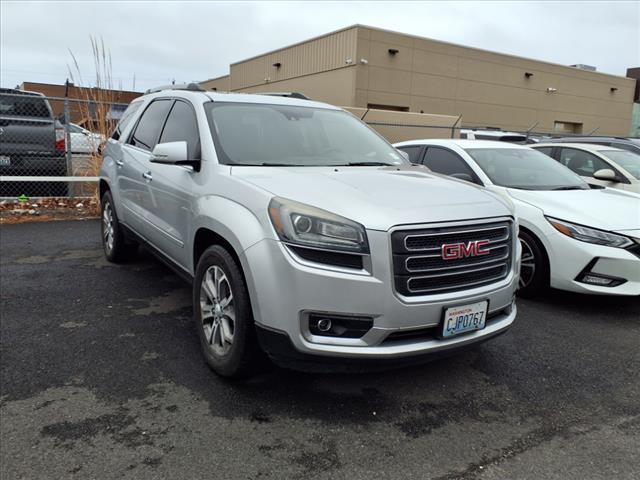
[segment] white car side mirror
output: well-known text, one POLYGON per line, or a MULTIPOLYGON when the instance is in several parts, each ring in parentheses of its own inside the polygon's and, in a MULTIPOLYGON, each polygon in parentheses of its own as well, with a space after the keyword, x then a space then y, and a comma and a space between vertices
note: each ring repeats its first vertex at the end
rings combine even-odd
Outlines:
POLYGON ((617 176, 615 172, 611 169, 601 169, 595 172, 594 172, 593 176, 595 179, 607 181, 617 181, 617 176))

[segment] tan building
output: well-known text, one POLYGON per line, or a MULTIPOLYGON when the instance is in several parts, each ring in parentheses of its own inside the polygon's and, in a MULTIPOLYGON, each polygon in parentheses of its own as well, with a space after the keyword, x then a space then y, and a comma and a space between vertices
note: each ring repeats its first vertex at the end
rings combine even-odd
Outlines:
POLYGON ((204 88, 235 92, 288 91, 301 92, 314 99, 342 106, 461 116, 460 125, 467 127, 496 127, 510 130, 523 131, 533 127, 536 132, 588 133, 596 129, 599 135, 628 135, 631 123, 635 80, 623 77, 467 47, 360 25, 350 27, 232 64, 228 75, 201 82, 204 88))

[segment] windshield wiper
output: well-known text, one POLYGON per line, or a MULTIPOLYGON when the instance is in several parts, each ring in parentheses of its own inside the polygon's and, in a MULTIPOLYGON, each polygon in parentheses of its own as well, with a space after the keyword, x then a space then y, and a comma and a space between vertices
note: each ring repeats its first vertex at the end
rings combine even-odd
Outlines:
POLYGON ((581 186, 577 186, 576 185, 572 186, 562 186, 553 188, 552 190, 584 190, 585 188, 581 186))
POLYGON ((394 166, 394 164, 384 162, 372 161, 360 161, 356 162, 350 162, 345 165, 350 166, 394 166))

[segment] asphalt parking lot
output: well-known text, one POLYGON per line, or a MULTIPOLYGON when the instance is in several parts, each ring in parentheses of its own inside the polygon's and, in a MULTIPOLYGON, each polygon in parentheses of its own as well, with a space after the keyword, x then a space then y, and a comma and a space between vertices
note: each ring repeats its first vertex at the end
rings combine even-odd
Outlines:
POLYGON ((343 375, 313 375, 273 369, 247 381, 231 382, 216 377, 203 363, 191 319, 190 288, 147 253, 128 265, 116 266, 105 262, 100 246, 98 220, 0 226, 1 292, 0 477, 4 479, 73 478, 209 478, 232 479, 335 478, 468 479, 634 479, 640 478, 640 300, 570 295, 555 291, 539 301, 519 300, 519 317, 510 332, 472 351, 417 367, 389 372, 343 375))

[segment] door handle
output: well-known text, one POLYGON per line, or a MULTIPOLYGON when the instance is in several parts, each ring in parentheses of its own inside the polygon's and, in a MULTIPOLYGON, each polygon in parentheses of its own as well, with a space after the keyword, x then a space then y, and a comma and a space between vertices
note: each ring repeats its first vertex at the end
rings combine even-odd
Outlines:
POLYGON ((116 160, 116 162, 115 162, 118 167, 120 167, 124 166, 124 161, 120 160, 116 160))
POLYGON ((147 172, 142 173, 142 176, 145 180, 150 181, 152 180, 152 175, 151 171, 147 171, 147 172))

